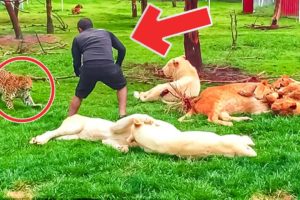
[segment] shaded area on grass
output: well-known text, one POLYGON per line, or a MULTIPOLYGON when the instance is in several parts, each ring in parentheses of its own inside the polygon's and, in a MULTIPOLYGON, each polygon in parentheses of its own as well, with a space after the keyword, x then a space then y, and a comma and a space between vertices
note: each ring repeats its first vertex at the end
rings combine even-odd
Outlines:
MULTIPOLYGON (((241 82, 259 82, 260 80, 259 75, 251 75, 244 72, 241 69, 231 66, 208 64, 203 66, 203 71, 199 73, 199 77, 201 81, 206 82, 218 82, 222 83, 241 82)), ((144 83, 150 83, 154 81, 158 78, 165 81, 171 81, 171 79, 165 77, 162 70, 162 66, 157 64, 149 63, 142 64, 130 64, 130 70, 125 70, 127 77, 131 80, 144 83)))

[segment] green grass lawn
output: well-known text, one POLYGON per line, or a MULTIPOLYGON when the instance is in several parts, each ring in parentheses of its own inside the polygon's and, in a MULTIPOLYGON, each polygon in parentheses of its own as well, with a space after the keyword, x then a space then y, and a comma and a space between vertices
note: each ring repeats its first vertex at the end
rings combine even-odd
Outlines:
MULTIPOLYGON (((132 94, 134 90, 145 90, 151 88, 155 83, 149 84, 137 83, 129 79, 128 113, 147 113, 156 118, 170 122, 182 130, 205 130, 214 131, 220 134, 249 134, 256 143, 255 149, 259 155, 255 158, 227 158, 215 156, 191 161, 171 156, 148 154, 136 147, 127 154, 122 154, 97 142, 75 141, 51 141, 44 146, 35 146, 28 143, 32 137, 57 127, 67 115, 68 105, 73 95, 78 79, 62 80, 56 83, 56 99, 50 111, 42 118, 30 124, 16 124, 0 119, 0 198, 4 198, 8 190, 30 190, 35 198, 67 198, 141 199, 248 199, 257 194, 271 195, 281 190, 295 196, 300 195, 300 153, 300 118, 276 116, 272 114, 252 116, 253 121, 236 123, 233 127, 224 127, 208 123, 205 116, 193 116, 194 122, 180 123, 176 121, 181 115, 175 111, 166 113, 166 106, 161 103, 141 103, 134 99, 132 94)), ((282 26, 291 25, 291 29, 282 29, 270 31, 250 30, 244 26, 253 23, 258 16, 257 23, 270 24, 272 9, 260 9, 253 15, 243 15, 241 3, 212 1, 211 13, 214 25, 200 31, 202 53, 204 64, 234 65, 247 73, 256 74, 264 71, 269 76, 288 74, 296 77, 300 75, 300 24, 294 19, 282 18, 279 22, 282 26), (234 9, 238 14, 238 49, 231 52, 231 35, 229 14, 234 9)), ((133 68, 134 64, 153 63, 163 66, 170 58, 183 54, 183 37, 179 36, 169 39, 173 45, 166 59, 162 58, 130 40, 130 35, 138 19, 131 19, 131 7, 130 0, 84 1, 82 14, 75 16, 70 15, 70 10, 78 1, 65 0, 65 12, 59 11, 59 1, 54 1, 53 6, 69 26, 70 31, 66 32, 57 30, 55 35, 70 45, 65 49, 61 49, 59 54, 39 55, 31 55, 44 63, 51 71, 55 77, 73 74, 70 46, 73 38, 76 34, 76 22, 82 17, 91 17, 96 27, 108 29, 120 38, 127 48, 127 53, 123 67, 126 75, 147 73, 141 68, 133 68)), ((80 114, 88 116, 116 120, 118 115, 116 95, 114 91, 99 83, 89 98, 84 101, 80 109, 80 114)), ((43 6, 35 0, 24 8, 31 13, 20 13, 21 24, 24 34, 45 33, 45 27, 29 27, 33 24, 44 24, 46 20, 43 6)), ((46 104, 50 87, 48 82, 34 82, 33 95, 36 102, 46 104)), ((37 76, 44 76, 41 70, 25 63, 16 63, 8 66, 10 71, 37 76)), ((178 7, 172 8, 171 1, 149 1, 164 10, 163 17, 182 12, 184 2, 178 2, 178 7)), ((6 111, 4 103, 0 102, 0 108, 14 116, 25 117, 35 114, 40 110, 23 107, 21 102, 17 100, 15 111, 6 111)), ((6 11, 0 4, 0 36, 13 34, 6 11)), ((206 5, 203 0, 199 5, 206 5)), ((5 60, 8 56, 0 58, 5 60)))

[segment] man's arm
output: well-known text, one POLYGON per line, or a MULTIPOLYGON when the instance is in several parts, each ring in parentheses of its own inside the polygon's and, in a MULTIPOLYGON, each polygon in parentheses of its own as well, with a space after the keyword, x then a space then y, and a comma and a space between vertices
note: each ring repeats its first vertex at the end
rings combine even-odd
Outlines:
POLYGON ((72 51, 73 63, 74 71, 77 77, 78 76, 80 75, 80 71, 79 69, 81 66, 81 53, 78 45, 77 42, 76 38, 74 38, 72 45, 72 51))
POLYGON ((112 47, 116 49, 117 51, 118 49, 118 55, 116 63, 117 64, 120 66, 121 66, 124 59, 126 53, 126 49, 125 47, 113 33, 109 32, 111 39, 112 43, 112 47))

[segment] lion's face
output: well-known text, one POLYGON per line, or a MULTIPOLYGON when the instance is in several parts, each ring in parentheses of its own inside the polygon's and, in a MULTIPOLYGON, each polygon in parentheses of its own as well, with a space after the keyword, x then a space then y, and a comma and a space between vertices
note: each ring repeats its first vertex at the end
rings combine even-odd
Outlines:
POLYGON ((289 97, 295 99, 296 100, 300 100, 300 91, 295 91, 288 95, 289 97))
POLYGON ((273 89, 271 85, 268 83, 269 82, 265 80, 263 81, 259 84, 258 85, 255 90, 254 93, 255 97, 258 99, 262 99, 268 95, 273 93, 273 89))
POLYGON ((284 99, 279 99, 274 102, 271 107, 272 110, 276 112, 279 112, 281 114, 288 114, 293 113, 294 110, 297 109, 297 104, 294 99, 282 98, 284 99))
POLYGON ((273 83, 273 87, 277 89, 281 89, 280 88, 288 86, 289 84, 294 82, 296 81, 292 79, 287 76, 283 76, 277 80, 273 83))
POLYGON ((274 102, 280 97, 278 93, 277 92, 273 92, 269 94, 268 94, 265 96, 268 103, 273 103, 274 102))
POLYGON ((183 67, 185 67, 183 66, 190 63, 186 60, 185 56, 179 56, 181 57, 177 57, 170 60, 168 62, 162 69, 165 76, 169 78, 174 78, 174 73, 176 72, 183 67))

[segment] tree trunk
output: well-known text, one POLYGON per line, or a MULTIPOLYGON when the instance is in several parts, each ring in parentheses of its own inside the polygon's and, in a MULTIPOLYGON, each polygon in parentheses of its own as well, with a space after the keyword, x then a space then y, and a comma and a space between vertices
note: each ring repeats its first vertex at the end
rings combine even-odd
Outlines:
POLYGON ((172 0, 172 6, 175 7, 176 7, 176 0, 172 0))
POLYGON ((19 21, 16 15, 12 5, 10 1, 11 0, 5 0, 5 2, 4 0, 5 6, 9 15, 11 22, 12 23, 16 38, 17 39, 21 39, 23 38, 22 35, 21 29, 19 23, 19 21))
POLYGON ((54 33, 54 29, 52 17, 52 1, 50 0, 46 0, 47 17, 47 34, 52 34, 54 33))
POLYGON ((20 4, 19 0, 16 0, 14 3, 14 8, 15 6, 14 11, 16 16, 18 19, 18 16, 20 4))
POLYGON ((273 17, 272 18, 272 22, 271 26, 278 26, 278 22, 280 18, 281 14, 281 10, 282 0, 276 0, 275 8, 273 17))
MULTIPOLYGON (((192 65, 196 68, 198 72, 201 72, 202 70, 202 61, 200 45, 199 39, 199 35, 198 31, 194 31, 189 33, 184 34, 184 41, 185 55, 187 59, 188 60, 189 60, 192 65)), ((185 11, 191 10, 197 8, 197 6, 198 0, 185 0, 185 11)), ((190 19, 193 20, 195 19, 190 19)))
POLYGON ((137 9, 136 0, 132 0, 132 17, 137 17, 137 9))
POLYGON ((147 0, 141 0, 141 13, 143 13, 147 6, 147 0))

